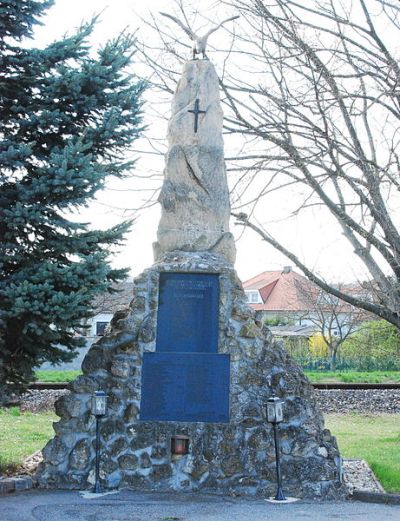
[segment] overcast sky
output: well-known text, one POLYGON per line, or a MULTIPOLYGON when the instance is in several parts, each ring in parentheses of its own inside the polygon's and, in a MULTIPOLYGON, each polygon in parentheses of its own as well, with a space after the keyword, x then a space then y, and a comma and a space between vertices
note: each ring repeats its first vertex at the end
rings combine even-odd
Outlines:
MULTIPOLYGON (((328 280, 347 281, 365 277, 362 269, 351 254, 351 250, 332 221, 317 209, 311 210, 302 217, 294 217, 289 220, 280 220, 286 203, 277 191, 275 203, 276 212, 270 212, 263 224, 274 230, 274 234, 287 246, 294 249, 301 258, 328 280)), ((65 33, 70 33, 82 22, 101 12, 101 17, 92 40, 93 46, 97 46, 127 27, 133 31, 143 29, 139 16, 148 16, 149 11, 157 15, 160 10, 172 12, 172 0, 150 0, 138 2, 129 0, 57 0, 43 21, 45 25, 36 31, 36 41, 40 46, 59 38, 65 33)), ((161 182, 163 163, 161 159, 138 152, 136 178, 117 183, 112 183, 108 191, 99 195, 97 203, 92 204, 83 217, 93 222, 95 226, 102 227, 113 225, 132 212, 124 212, 124 208, 138 208, 161 182)), ((158 204, 140 212, 125 246, 116 257, 114 264, 129 267, 134 276, 153 263, 152 244, 155 240, 159 216, 158 204)), ((232 223, 232 230, 237 238, 237 272, 244 281, 262 271, 279 269, 292 263, 250 231, 244 232, 232 223)), ((213 17, 211 9, 219 2, 203 0, 196 3, 209 17, 213 17)), ((161 140, 165 138, 165 124, 150 125, 149 133, 158 133, 161 140)), ((137 144, 137 150, 143 150, 147 144, 143 141, 137 144)), ((150 103, 156 102, 149 94, 150 103)))

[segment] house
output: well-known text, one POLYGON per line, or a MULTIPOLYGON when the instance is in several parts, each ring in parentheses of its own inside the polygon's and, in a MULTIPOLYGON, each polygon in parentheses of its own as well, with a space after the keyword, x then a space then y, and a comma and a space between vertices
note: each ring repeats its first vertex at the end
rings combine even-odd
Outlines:
MULTIPOLYGON (((340 317, 341 324, 349 321, 349 314, 354 321, 354 314, 360 312, 345 302, 325 293, 317 286, 302 275, 293 270, 291 266, 286 266, 280 271, 266 271, 244 282, 243 286, 249 303, 252 308, 261 312, 269 324, 273 326, 285 326, 286 331, 291 332, 290 326, 297 326, 292 330, 303 335, 313 330, 321 331, 321 313, 326 315, 333 312, 340 317)), ((133 282, 125 281, 115 285, 115 293, 104 293, 97 296, 94 303, 95 313, 90 322, 90 328, 86 331, 85 336, 95 339, 103 335, 115 312, 128 306, 133 296, 133 282)), ((358 286, 354 284, 339 288, 354 294, 358 286)))
POLYGON ((41 365, 39 369, 46 370, 80 370, 82 362, 85 356, 92 344, 99 340, 100 337, 104 335, 107 327, 113 317, 114 313, 119 310, 127 307, 132 299, 133 295, 133 283, 126 281, 114 285, 116 291, 112 293, 105 292, 97 295, 94 301, 94 309, 95 315, 86 323, 89 327, 81 330, 81 335, 85 337, 85 346, 79 349, 76 357, 70 362, 65 362, 57 366, 53 366, 51 362, 46 362, 41 365))
MULTIPOLYGON (((250 306, 260 312, 272 331, 280 326, 296 326, 308 327, 307 332, 312 334, 312 330, 325 336, 343 338, 355 330, 361 321, 368 319, 367 314, 359 309, 332 295, 325 292, 305 277, 293 270, 291 266, 286 266, 280 271, 266 271, 244 282, 243 286, 250 306)), ((352 284, 337 286, 341 291, 357 296, 366 291, 359 283, 352 284)), ((297 333, 286 327, 287 336, 292 336, 297 333)))
POLYGON ((126 308, 129 304, 133 297, 133 282, 125 281, 114 285, 115 292, 111 293, 106 292, 98 295, 95 299, 94 304, 95 314, 89 321, 90 328, 85 331, 84 335, 88 337, 96 337, 103 336, 107 327, 114 315, 116 311, 126 308))
POLYGON ((243 285, 248 302, 253 309, 262 312, 263 317, 271 323, 275 321, 276 325, 289 323, 302 325, 302 317, 310 311, 310 300, 307 293, 315 294, 316 286, 303 276, 293 270, 291 266, 285 266, 281 271, 266 271, 244 282, 243 285))

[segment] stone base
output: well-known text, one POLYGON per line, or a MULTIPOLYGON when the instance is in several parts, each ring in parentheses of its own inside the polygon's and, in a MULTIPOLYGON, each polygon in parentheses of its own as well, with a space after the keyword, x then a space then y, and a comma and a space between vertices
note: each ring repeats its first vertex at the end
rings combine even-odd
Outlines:
POLYGON ((40 486, 79 489, 92 487, 94 479, 94 449, 95 421, 90 412, 91 393, 99 389, 105 390, 109 397, 109 413, 101 422, 102 454, 100 468, 101 484, 104 489, 124 487, 147 490, 202 490, 217 493, 274 495, 276 486, 274 445, 272 430, 264 416, 264 405, 271 393, 269 381, 277 395, 284 399, 284 422, 279 425, 282 454, 282 470, 285 493, 290 496, 335 499, 347 496, 347 490, 341 482, 341 461, 335 439, 324 427, 322 417, 315 402, 312 386, 259 320, 256 313, 248 306, 241 284, 233 268, 223 257, 206 252, 192 253, 177 251, 166 255, 136 279, 134 293, 129 309, 116 313, 111 323, 111 332, 92 346, 82 365, 83 374, 71 384, 72 393, 56 402, 56 411, 61 420, 53 425, 57 436, 43 449, 44 461, 40 466, 36 477, 40 486), (219 273, 220 293, 218 341, 219 353, 229 353, 231 361, 230 388, 230 423, 197 423, 140 421, 142 357, 144 353, 155 351, 159 276, 160 272, 219 273), (189 453, 177 459, 171 455, 171 437, 178 434, 189 436, 189 453))

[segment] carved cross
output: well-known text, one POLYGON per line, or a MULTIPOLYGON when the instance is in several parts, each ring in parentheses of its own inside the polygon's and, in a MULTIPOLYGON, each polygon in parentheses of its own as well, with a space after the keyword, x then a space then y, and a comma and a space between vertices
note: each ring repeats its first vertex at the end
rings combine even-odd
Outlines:
POLYGON ((200 110, 199 107, 199 99, 196 99, 194 109, 191 109, 187 111, 193 113, 195 117, 194 122, 194 133, 197 133, 198 127, 198 122, 199 114, 203 113, 207 113, 206 112, 205 110, 200 110))

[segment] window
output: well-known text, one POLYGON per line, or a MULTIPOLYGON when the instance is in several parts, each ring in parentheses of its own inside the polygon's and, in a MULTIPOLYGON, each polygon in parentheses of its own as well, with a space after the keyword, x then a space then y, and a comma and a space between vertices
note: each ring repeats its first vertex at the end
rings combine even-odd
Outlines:
POLYGON ((110 323, 108 322, 98 322, 100 321, 96 322, 96 336, 104 336, 106 327, 110 323))
POLYGON ((258 291, 246 291, 247 301, 250 303, 259 303, 260 301, 259 295, 258 291))

